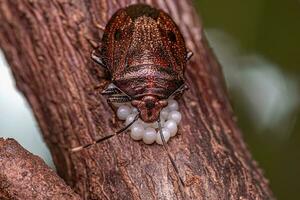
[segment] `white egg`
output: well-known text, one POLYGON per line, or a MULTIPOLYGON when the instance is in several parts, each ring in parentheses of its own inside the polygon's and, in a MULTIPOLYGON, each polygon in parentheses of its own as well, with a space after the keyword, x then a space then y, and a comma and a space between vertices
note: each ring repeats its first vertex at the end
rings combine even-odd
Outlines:
POLYGON ((175 136, 178 130, 177 125, 177 124, 174 120, 170 119, 171 120, 166 121, 164 125, 164 128, 168 129, 170 131, 171 137, 175 136))
POLYGON ((176 111, 171 111, 168 116, 168 119, 174 120, 177 124, 181 121, 182 117, 180 112, 176 111))
MULTIPOLYGON (((168 139, 169 141, 171 134, 170 136, 170 131, 168 129, 164 128, 162 128, 162 133, 165 141, 168 142, 168 139)), ((158 130, 156 138, 156 143, 160 144, 161 145, 163 144, 161 136, 159 130, 158 130)))
POLYGON ((147 128, 144 132, 143 137, 143 142, 146 144, 152 144, 156 139, 156 134, 157 136, 155 129, 151 128, 147 128))
POLYGON ((126 127, 128 125, 135 119, 136 115, 137 114, 131 114, 127 116, 125 123, 126 127))
POLYGON ((138 113, 138 109, 136 107, 132 107, 131 110, 132 113, 138 113))
POLYGON ((171 111, 178 110, 178 106, 179 108, 177 101, 173 99, 169 99, 168 101, 168 105, 167 108, 171 111))
MULTIPOLYGON (((160 113, 160 117, 163 135, 166 142, 172 137, 175 136, 178 130, 177 124, 181 121, 182 117, 181 113, 178 111, 178 104, 176 100, 170 99, 168 102, 168 106, 162 109, 160 113)), ((131 129, 130 133, 130 137, 134 140, 140 140, 142 139, 145 144, 151 144, 155 142, 162 145, 162 141, 158 128, 158 122, 148 123, 143 122, 140 118, 129 128, 131 129)), ((138 109, 129 104, 123 104, 118 104, 117 117, 121 120, 125 120, 125 125, 129 125, 135 118, 138 113, 138 109)))
POLYGON ((160 116, 161 120, 166 119, 167 119, 168 115, 169 115, 169 111, 167 107, 166 107, 162 109, 160 113, 160 116))
POLYGON ((129 106, 125 105, 122 105, 118 108, 117 113, 117 117, 121 120, 125 120, 131 112, 131 110, 129 106))
POLYGON ((138 123, 134 123, 131 128, 131 130, 130 135, 132 139, 137 140, 141 140, 143 137, 145 129, 144 128, 142 124, 138 123))

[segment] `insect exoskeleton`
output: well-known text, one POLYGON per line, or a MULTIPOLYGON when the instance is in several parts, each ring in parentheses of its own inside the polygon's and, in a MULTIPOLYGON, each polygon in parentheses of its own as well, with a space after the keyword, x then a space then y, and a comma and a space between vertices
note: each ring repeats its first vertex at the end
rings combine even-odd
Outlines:
POLYGON ((184 80, 184 72, 187 60, 191 57, 192 53, 187 50, 185 44, 183 37, 179 29, 170 16, 163 11, 144 4, 135 4, 119 10, 113 15, 107 24, 104 31, 101 43, 97 49, 92 52, 92 59, 105 68, 109 73, 111 77, 111 84, 103 90, 102 94, 106 96, 110 104, 117 105, 117 115, 120 120, 125 120, 125 126, 131 129, 131 137, 136 140, 143 140, 146 144, 150 144, 155 141, 160 144, 176 134, 177 130, 177 126, 181 119, 181 114, 178 110, 178 103, 175 99, 181 96, 187 87, 184 80))

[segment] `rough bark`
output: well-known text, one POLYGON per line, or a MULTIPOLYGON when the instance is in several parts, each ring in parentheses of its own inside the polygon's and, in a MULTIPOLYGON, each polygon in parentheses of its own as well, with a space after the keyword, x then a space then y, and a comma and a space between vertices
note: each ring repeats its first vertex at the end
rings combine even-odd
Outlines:
POLYGON ((0 44, 10 65, 19 88, 27 98, 37 119, 45 140, 50 149, 59 174, 85 199, 244 199, 273 199, 272 194, 264 177, 246 147, 238 128, 225 91, 220 67, 207 43, 203 33, 202 26, 190 1, 172 1, 150 0, 146 2, 164 10, 170 14, 179 26, 185 38, 187 46, 195 53, 186 70, 186 81, 190 88, 180 101, 180 109, 183 114, 179 135, 169 141, 169 147, 186 185, 184 189, 180 189, 174 170, 161 146, 157 145, 148 145, 131 140, 126 133, 77 153, 69 153, 65 147, 75 147, 112 133, 124 125, 115 119, 115 114, 100 94, 101 88, 106 82, 103 71, 90 60, 90 53, 93 48, 92 41, 100 41, 102 30, 98 28, 105 25, 112 14, 119 8, 137 1, 109 0, 25 0, 19 1, 1 0, 0 9, 0 18, 2 23, 0 29, 0 44))
POLYGON ((44 161, 37 156, 35 156, 27 151, 13 139, 9 139, 5 140, 0 137, 0 199, 5 200, 13 199, 20 200, 29 199, 42 200, 47 199, 60 200, 62 199, 79 200, 82 199, 51 169, 46 165, 44 161))

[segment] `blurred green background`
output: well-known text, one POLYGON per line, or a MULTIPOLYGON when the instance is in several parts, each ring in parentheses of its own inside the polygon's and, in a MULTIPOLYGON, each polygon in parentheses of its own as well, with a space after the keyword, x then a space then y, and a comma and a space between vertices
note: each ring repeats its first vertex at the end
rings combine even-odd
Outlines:
POLYGON ((300 134, 299 106, 300 38, 300 0, 250 0, 246 1, 234 0, 223 1, 209 0, 195 0, 195 3, 204 23, 205 30, 209 30, 207 34, 217 55, 225 53, 226 55, 220 55, 225 74, 229 88, 233 106, 246 141, 254 157, 259 163, 270 183, 272 190, 277 198, 287 200, 300 199, 300 134), (249 107, 249 98, 252 106, 262 103, 264 105, 258 105, 259 112, 254 112, 255 108, 249 107), (231 81, 238 76, 243 78, 243 82, 231 81), (228 51, 232 52, 229 56, 231 60, 228 63, 228 51), (266 112, 262 111, 267 108, 272 109, 266 112), (232 63, 236 64, 235 68, 231 68, 232 63), (235 83, 242 83, 237 88, 235 83), (264 119, 257 115, 264 114, 264 119), (238 61, 232 61, 236 56, 238 61), (222 62, 225 56, 225 63, 222 62))

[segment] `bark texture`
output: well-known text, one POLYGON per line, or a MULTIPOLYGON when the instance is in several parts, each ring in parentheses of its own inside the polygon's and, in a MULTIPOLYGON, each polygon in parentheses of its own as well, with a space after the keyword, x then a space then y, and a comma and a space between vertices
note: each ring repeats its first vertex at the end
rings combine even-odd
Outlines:
POLYGON ((80 200, 80 196, 73 191, 54 171, 47 166, 43 160, 27 151, 13 139, 9 139, 5 140, 0 137, 0 200, 7 200, 14 199, 19 200, 30 199, 41 200, 48 199, 59 200, 63 199, 80 200))
POLYGON ((169 13, 180 28, 185 38, 188 47, 195 53, 186 70, 186 81, 190 88, 180 101, 180 109, 183 114, 179 135, 169 141, 169 147, 186 185, 183 189, 179 186, 177 178, 165 152, 160 145, 147 145, 132 140, 126 133, 77 153, 71 153, 65 149, 88 143, 97 138, 103 137, 114 132, 124 125, 115 119, 115 114, 100 94, 102 87, 107 83, 103 71, 89 58, 93 47, 93 41, 100 42, 103 27, 116 9, 138 1, 113 0, 24 0, 20 1, 0 0, 0 44, 10 65, 19 88, 27 98, 37 119, 45 140, 50 149, 58 172, 73 189, 84 199, 238 199, 273 199, 272 194, 264 177, 246 147, 236 123, 226 92, 220 67, 205 39, 200 21, 190 1, 174 1, 152 0, 142 1, 162 9, 169 13))

